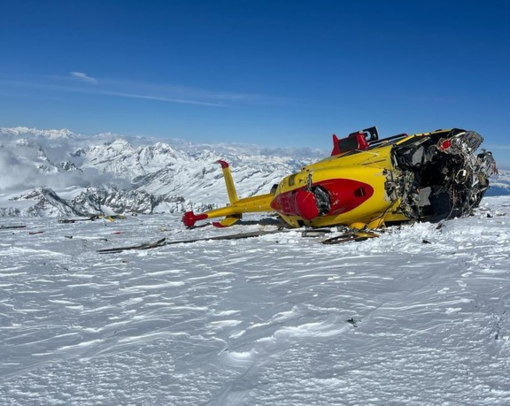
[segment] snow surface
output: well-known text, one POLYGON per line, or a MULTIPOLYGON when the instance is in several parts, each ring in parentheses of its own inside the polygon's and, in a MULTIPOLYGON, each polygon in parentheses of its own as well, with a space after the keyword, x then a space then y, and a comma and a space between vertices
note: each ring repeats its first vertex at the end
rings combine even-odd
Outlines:
POLYGON ((207 226, 186 231, 176 215, 137 216, 113 222, 95 221, 60 224, 55 218, 1 218, 0 226, 27 224, 26 229, 0 229, 0 405, 227 405, 510 405, 510 215, 510 196, 485 198, 474 217, 447 221, 442 225, 424 223, 392 228, 378 238, 356 243, 322 245, 319 238, 303 238, 299 230, 234 241, 204 241, 108 255, 96 253, 98 249, 136 244, 164 238, 178 240, 276 228, 249 222, 223 230, 207 226))

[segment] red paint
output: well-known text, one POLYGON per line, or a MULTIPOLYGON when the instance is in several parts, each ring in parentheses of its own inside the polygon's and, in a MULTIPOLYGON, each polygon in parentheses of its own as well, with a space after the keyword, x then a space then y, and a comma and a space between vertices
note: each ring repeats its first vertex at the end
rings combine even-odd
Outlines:
POLYGON ((368 149, 369 145, 363 132, 354 133, 345 138, 340 139, 333 133, 333 149, 331 155, 332 156, 338 155, 352 150, 364 150, 368 149))
POLYGON ((307 191, 306 188, 301 188, 293 191, 280 194, 274 198, 271 203, 271 207, 278 212, 287 215, 298 216, 306 220, 311 220, 315 218, 319 215, 319 211, 317 207, 315 195, 311 191, 307 191))
POLYGON ((208 214, 200 214, 196 215, 191 211, 187 211, 189 212, 185 212, 182 218, 182 221, 186 227, 193 227, 196 221, 203 220, 208 218, 208 214))
POLYGON ((331 156, 334 156, 340 154, 340 152, 341 152, 339 147, 338 144, 339 139, 338 138, 335 133, 332 135, 333 139, 333 149, 331 153, 331 156))
POLYGON ((297 209, 298 214, 305 220, 311 220, 315 218, 319 215, 319 211, 316 204, 316 200, 315 196, 312 192, 301 189, 295 195, 295 202, 297 209))
POLYGON ((317 207, 315 195, 311 191, 307 191, 305 187, 291 191, 279 194, 271 201, 271 207, 276 211, 282 214, 290 216, 298 216, 306 220, 311 220, 319 216, 319 211, 317 207))
POLYGON ((330 210, 326 214, 322 214, 326 216, 342 214, 351 211, 373 196, 374 190, 370 185, 359 181, 348 179, 332 179, 321 182, 314 183, 311 191, 304 187, 280 194, 276 196, 271 203, 271 207, 280 214, 288 216, 297 216, 309 221, 321 215, 316 204, 316 196, 312 191, 314 187, 321 186, 328 193, 330 200, 330 210))
POLYGON ((331 209, 327 215, 337 215, 351 211, 369 199, 373 196, 374 190, 371 185, 356 180, 348 179, 333 179, 317 183, 329 192, 331 203, 331 209))
POLYGON ((438 148, 443 151, 444 151, 451 147, 452 142, 451 139, 446 139, 448 140, 443 141, 440 147, 438 148))
POLYGON ((217 160, 219 161, 215 161, 221 165, 222 169, 228 168, 229 166, 229 164, 225 161, 221 160, 217 160))

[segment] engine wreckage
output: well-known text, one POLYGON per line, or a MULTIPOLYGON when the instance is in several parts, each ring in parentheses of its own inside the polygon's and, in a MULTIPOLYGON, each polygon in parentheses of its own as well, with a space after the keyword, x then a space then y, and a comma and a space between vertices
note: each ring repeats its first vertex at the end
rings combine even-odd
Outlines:
POLYGON ((483 150, 476 152, 484 140, 478 133, 457 128, 409 135, 401 134, 381 139, 375 126, 351 134, 341 140, 333 134, 333 149, 330 156, 318 162, 305 166, 298 172, 285 177, 269 193, 239 199, 237 194, 228 163, 218 160, 222 167, 230 204, 221 208, 197 214, 190 211, 185 213, 182 220, 185 226, 193 227, 197 221, 220 217, 224 219, 213 224, 221 228, 232 225, 242 218, 242 213, 257 212, 275 212, 291 227, 324 227, 340 225, 359 230, 366 230, 409 221, 436 221, 447 218, 470 215, 479 204, 489 186, 489 177, 498 172, 491 152, 483 150))

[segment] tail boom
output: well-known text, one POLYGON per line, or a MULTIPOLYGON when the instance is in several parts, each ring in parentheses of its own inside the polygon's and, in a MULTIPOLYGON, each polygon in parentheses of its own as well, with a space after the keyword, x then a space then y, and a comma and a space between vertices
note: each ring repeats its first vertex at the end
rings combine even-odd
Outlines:
POLYGON ((274 194, 268 194, 239 199, 231 173, 229 165, 226 161, 220 160, 216 161, 221 165, 230 204, 224 207, 202 213, 196 214, 192 211, 185 212, 182 218, 183 224, 187 227, 193 227, 197 221, 205 220, 211 218, 226 217, 221 221, 212 223, 218 227, 227 227, 235 223, 242 218, 242 213, 253 212, 269 212, 273 211, 270 204, 274 194))
POLYGON ((221 221, 215 224, 221 227, 225 227, 233 224, 240 219, 243 213, 260 212, 271 212, 275 211, 271 208, 270 203, 274 196, 273 194, 265 194, 241 199, 237 200, 234 204, 202 213, 196 214, 192 211, 185 212, 181 220, 186 227, 193 227, 197 221, 209 219, 213 218, 226 217, 225 221, 221 221))

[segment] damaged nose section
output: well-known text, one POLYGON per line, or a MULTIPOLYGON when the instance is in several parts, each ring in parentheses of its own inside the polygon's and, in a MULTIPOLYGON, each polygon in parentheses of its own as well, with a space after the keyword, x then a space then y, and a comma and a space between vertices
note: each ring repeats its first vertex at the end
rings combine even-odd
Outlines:
POLYGON ((400 195, 400 212, 404 214, 407 219, 414 219, 427 218, 431 221, 439 221, 440 219, 470 215, 479 204, 489 186, 489 177, 497 172, 496 164, 491 153, 484 150, 476 156, 474 151, 481 145, 483 138, 475 132, 456 129, 447 131, 439 131, 412 143, 405 143, 395 146, 393 151, 395 163, 395 167, 401 171, 394 185, 394 191, 400 195))

